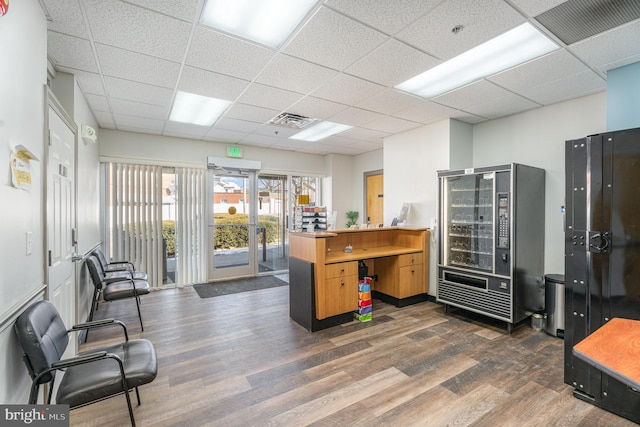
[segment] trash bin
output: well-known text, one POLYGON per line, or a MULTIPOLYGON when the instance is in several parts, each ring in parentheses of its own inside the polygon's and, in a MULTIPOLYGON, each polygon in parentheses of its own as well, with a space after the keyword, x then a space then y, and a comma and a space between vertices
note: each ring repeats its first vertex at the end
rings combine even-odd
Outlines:
POLYGON ((545 278, 545 331, 547 334, 561 338, 564 338, 565 317, 565 282, 564 275, 558 274, 547 274, 545 278))

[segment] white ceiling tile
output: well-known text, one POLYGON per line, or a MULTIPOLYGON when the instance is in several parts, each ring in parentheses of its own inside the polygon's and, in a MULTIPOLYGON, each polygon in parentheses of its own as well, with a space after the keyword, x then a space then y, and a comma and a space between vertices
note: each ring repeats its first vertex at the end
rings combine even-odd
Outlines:
POLYGON ((471 124, 475 124, 483 122, 488 120, 487 118, 460 111, 456 111, 451 117, 453 119, 457 119, 457 120, 471 124))
POLYGON ((99 125, 100 129, 101 128, 115 129, 115 125, 112 114, 110 112, 94 111, 94 116, 99 125))
POLYGON ((390 39, 381 46, 370 53, 346 69, 345 72, 385 86, 392 87, 429 69, 441 62, 441 61, 406 44, 394 39, 390 39))
POLYGON ((85 2, 88 19, 92 27, 92 34, 96 42, 102 43, 145 54, 178 62, 182 61, 192 27, 189 23, 124 2, 116 0, 84 0, 85 2))
POLYGON ((605 72, 609 70, 623 65, 627 65, 632 62, 624 62, 625 59, 637 58, 640 54, 640 19, 571 45, 570 49, 588 63, 590 63, 597 67, 600 71, 605 72))
POLYGON ((385 90, 385 87, 367 81, 350 75, 341 73, 333 79, 313 92, 314 97, 320 98, 344 104, 356 104, 361 101, 385 90))
POLYGON ((378 150, 383 148, 383 141, 381 140, 379 141, 359 141, 349 146, 350 150, 351 149, 357 150, 358 153, 364 153, 373 151, 378 150))
POLYGON ((399 133, 422 126, 423 124, 394 117, 387 116, 383 118, 370 123, 365 124, 363 127, 393 134, 399 133))
POLYGON ((281 140, 285 140, 291 136, 301 131, 301 129, 285 127, 286 126, 280 126, 265 124, 257 129, 254 134, 258 135, 262 135, 270 137, 278 138, 281 140))
POLYGON ((144 128, 125 126, 119 126, 118 125, 117 130, 128 132, 156 135, 162 135, 162 131, 154 128, 144 128))
POLYGON ((89 35, 77 0, 68 0, 64 1, 56 0, 42 0, 41 2, 45 7, 45 12, 47 15, 47 26, 49 30, 81 38, 88 39, 89 35))
POLYGON ((329 120, 335 122, 355 126, 361 126, 368 123, 385 118, 386 116, 382 114, 358 108, 348 108, 330 117, 329 120))
POLYGON ((198 12, 198 8, 199 0, 175 0, 169 1, 147 0, 128 0, 128 2, 163 14, 190 22, 195 19, 199 19, 198 12))
POLYGON ((282 110, 275 110, 235 102, 223 117, 228 118, 232 118, 260 123, 265 123, 267 122, 279 114, 282 110))
POLYGON ((142 103, 134 101, 112 98, 111 101, 111 107, 114 114, 117 114, 164 120, 168 119, 169 113, 169 106, 164 106, 142 103))
POLYGON ((254 80, 274 55, 274 51, 228 36, 207 28, 199 26, 196 30, 188 54, 186 64, 191 66, 208 70, 247 80, 254 80))
POLYGON ((245 145, 249 145, 265 147, 270 147, 277 144, 282 139, 274 136, 261 135, 253 133, 245 136, 240 142, 240 144, 245 145))
POLYGON ((174 89, 176 84, 180 69, 180 64, 151 56, 129 51, 106 45, 96 43, 96 50, 102 73, 106 76, 116 77, 128 80, 148 83, 154 85, 174 89))
POLYGON ((109 77, 105 77, 105 83, 107 92, 111 97, 130 100, 150 104, 165 106, 170 106, 172 102, 173 91, 169 89, 126 80, 109 77))
POLYGON ((387 39, 385 35, 323 6, 310 21, 305 25, 284 50, 288 54, 338 70, 344 69, 380 45, 387 39))
POLYGON ((238 100, 238 102, 255 105, 266 108, 276 108, 282 111, 299 100, 302 96, 301 94, 272 87, 258 84, 252 84, 238 100))
POLYGON ((429 124, 449 117, 456 112, 456 110, 427 100, 422 100, 422 101, 406 109, 393 114, 394 116, 408 120, 425 124, 429 124))
POLYGON ((163 135, 179 137, 193 137, 202 138, 206 135, 210 128, 206 126, 199 126, 191 124, 184 123, 171 121, 166 121, 164 128, 163 135))
POLYGON ((442 0, 388 0, 384 1, 374 0, 328 0, 326 5, 351 17, 357 20, 373 27, 387 34, 392 35, 396 33, 436 6, 442 0))
POLYGON ((225 75, 191 67, 185 66, 182 72, 178 86, 178 90, 205 96, 228 100, 232 101, 238 98, 251 82, 225 75))
POLYGON ((533 17, 538 15, 563 3, 568 0, 512 0, 514 4, 520 8, 528 15, 533 17))
POLYGON ((54 64, 74 69, 92 72, 99 72, 89 40, 82 39, 53 32, 48 32, 48 38, 47 42, 48 46, 47 51, 48 55, 52 60, 54 64))
POLYGON ((227 117, 224 117, 217 121, 215 125, 215 129, 228 130, 242 132, 247 133, 251 133, 255 131, 260 128, 261 124, 256 122, 244 120, 240 120, 227 117))
POLYGON ((455 109, 466 110, 466 107, 473 105, 481 104, 494 99, 499 99, 512 93, 486 80, 481 80, 433 98, 432 101, 455 109))
POLYGON ((464 110, 472 114, 492 119, 506 116, 525 111, 540 107, 541 105, 512 93, 510 93, 503 97, 480 103, 469 106, 464 110))
POLYGON ((495 118, 512 114, 539 107, 540 105, 497 86, 485 80, 477 82, 434 98, 433 101, 454 108, 479 116, 489 118, 495 118))
POLYGON ((123 127, 141 129, 149 129, 155 131, 162 131, 164 124, 163 120, 152 119, 133 116, 123 115, 114 114, 115 123, 119 129, 123 127))
POLYGON ((76 70, 67 69, 64 67, 57 68, 57 72, 65 72, 74 75, 79 86, 81 90, 84 94, 92 94, 105 96, 106 95, 103 84, 102 85, 102 80, 99 74, 87 72, 76 70))
POLYGON ((89 106, 92 110, 97 111, 109 112, 110 110, 109 104, 107 98, 108 97, 98 95, 88 94, 84 96, 89 106))
POLYGON ((287 111, 291 113, 313 118, 321 119, 323 120, 334 115, 348 107, 345 105, 309 96, 308 96, 303 98, 299 101, 287 108, 287 111))
POLYGON ((562 79, 557 80, 542 85, 523 88, 520 93, 524 96, 543 105, 548 105, 570 99, 579 94, 579 96, 584 96, 606 90, 606 82, 598 75, 590 70, 581 73, 568 76, 562 79))
POLYGON ((321 85, 335 77, 339 72, 296 58, 279 53, 258 77, 256 82, 275 87, 291 90, 302 93, 307 93, 311 92, 321 85))
POLYGON ((209 130, 204 139, 208 140, 224 142, 230 143, 234 143, 238 142, 248 135, 247 133, 243 132, 213 128, 209 130))
POLYGON ((525 22, 525 18, 502 0, 487 0, 479 1, 457 0, 449 0, 443 2, 433 10, 398 34, 398 38, 442 60, 447 60, 513 28, 525 22), (463 30, 455 34, 451 31, 454 27, 462 24, 463 30))
POLYGON ((403 92, 393 89, 387 89, 357 104, 357 107, 388 115, 392 115, 397 112, 407 109, 411 106, 423 101, 422 98, 403 92))
POLYGON ((373 142, 382 142, 384 138, 391 135, 390 133, 369 129, 359 127, 355 127, 342 133, 343 136, 353 139, 358 140, 373 142))
POLYGON ((527 88, 544 84, 565 78, 570 75, 580 73, 589 69, 574 56, 564 50, 558 50, 541 57, 527 62, 523 64, 489 77, 486 79, 512 91, 519 91, 527 88))

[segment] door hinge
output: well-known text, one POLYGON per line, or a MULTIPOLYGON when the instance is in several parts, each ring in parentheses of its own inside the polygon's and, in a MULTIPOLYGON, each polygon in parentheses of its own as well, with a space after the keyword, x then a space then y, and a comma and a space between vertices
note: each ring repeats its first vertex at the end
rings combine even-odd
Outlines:
POLYGON ((50 249, 48 252, 48 266, 51 267, 52 265, 52 252, 50 249))

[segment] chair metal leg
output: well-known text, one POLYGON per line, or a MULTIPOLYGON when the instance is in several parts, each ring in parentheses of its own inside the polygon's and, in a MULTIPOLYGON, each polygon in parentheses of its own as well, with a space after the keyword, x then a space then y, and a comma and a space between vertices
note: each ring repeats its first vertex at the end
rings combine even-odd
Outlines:
MULTIPOLYGON (((99 291, 96 287, 95 289, 91 307, 88 320, 90 323, 93 319, 93 317, 97 309, 99 295, 99 291)), ((88 336, 89 330, 85 330, 85 337, 84 342, 86 343, 88 339, 88 336)))
POLYGON ((141 316, 140 305, 138 300, 136 297, 136 304, 139 317, 141 327, 141 331, 145 331, 144 330, 142 319, 141 316))
POLYGON ((133 427, 137 426, 136 425, 133 412, 133 408, 131 404, 131 401, 128 388, 126 388, 126 383, 127 382, 123 381, 125 386, 125 391, 124 393, 126 397, 128 408, 129 413, 132 426, 133 427))
POLYGON ((139 388, 137 387, 135 387, 135 388, 138 404, 139 407, 141 404, 140 396, 139 392, 139 388))

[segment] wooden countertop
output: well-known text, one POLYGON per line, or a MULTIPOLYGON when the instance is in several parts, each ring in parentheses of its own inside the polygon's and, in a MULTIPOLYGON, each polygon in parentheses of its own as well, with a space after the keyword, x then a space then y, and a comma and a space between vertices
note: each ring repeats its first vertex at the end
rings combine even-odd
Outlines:
POLYGON ((387 227, 382 227, 362 229, 338 229, 330 231, 308 232, 292 232, 289 234, 293 235, 310 238, 321 238, 334 237, 340 234, 367 232, 385 231, 392 230, 422 231, 430 229, 423 227, 412 227, 404 226, 400 227, 396 226, 392 227, 391 226, 387 227))
POLYGON ((382 247, 355 249, 351 252, 347 253, 342 251, 334 251, 328 254, 327 255, 325 260, 326 264, 361 260, 390 256, 407 254, 411 253, 422 252, 422 249, 392 246, 382 246, 382 247))
POLYGON ((613 318, 573 347, 573 354, 580 359, 595 367, 610 376, 640 391, 640 321, 620 318, 613 318))

